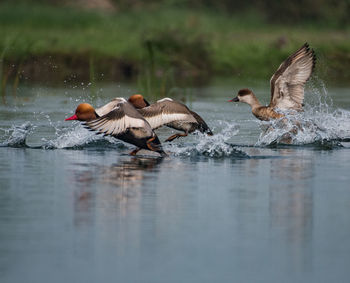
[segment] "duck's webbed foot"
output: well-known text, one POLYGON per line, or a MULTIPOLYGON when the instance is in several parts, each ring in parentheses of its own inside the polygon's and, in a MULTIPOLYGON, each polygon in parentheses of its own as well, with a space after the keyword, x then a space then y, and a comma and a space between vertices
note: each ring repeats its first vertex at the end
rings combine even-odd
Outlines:
POLYGON ((129 155, 135 156, 137 153, 138 152, 142 149, 140 148, 136 148, 136 149, 130 152, 129 155))
POLYGON ((159 147, 156 144, 152 143, 156 138, 157 137, 152 137, 146 141, 147 147, 150 149, 148 150, 155 151, 159 151, 159 147))
POLYGON ((184 137, 188 135, 188 133, 182 133, 184 134, 180 133, 175 133, 177 134, 174 134, 165 140, 167 142, 173 141, 175 139, 180 137, 184 137))
POLYGON ((154 151, 160 153, 162 157, 167 156, 167 155, 163 150, 161 146, 161 144, 157 144, 152 142, 156 139, 156 137, 152 137, 146 141, 147 146, 149 150, 154 151))

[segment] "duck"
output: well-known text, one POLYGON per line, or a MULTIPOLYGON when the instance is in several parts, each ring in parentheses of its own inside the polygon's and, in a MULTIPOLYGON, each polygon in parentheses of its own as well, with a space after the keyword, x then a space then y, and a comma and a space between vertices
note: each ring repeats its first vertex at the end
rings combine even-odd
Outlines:
POLYGON ((271 94, 270 102, 268 106, 262 106, 252 90, 246 88, 239 90, 237 96, 228 101, 231 102, 241 102, 249 104, 255 117, 263 121, 267 121, 275 119, 279 119, 286 116, 278 110, 300 112, 303 110, 304 90, 305 84, 311 76, 316 64, 316 56, 314 50, 310 48, 308 43, 306 43, 292 54, 284 61, 281 64, 270 80, 271 94))
POLYGON ((84 126, 90 130, 107 135, 112 136, 127 143, 134 144, 137 148, 129 153, 132 155, 136 155, 139 150, 144 149, 157 152, 162 156, 166 156, 166 154, 163 150, 159 139, 148 122, 144 118, 125 98, 114 98, 112 101, 101 107, 96 109, 91 105, 87 103, 83 103, 79 104, 73 116, 65 119, 66 121, 73 120, 78 120, 84 122, 84 126))
POLYGON ((166 126, 183 132, 184 133, 176 133, 167 138, 165 141, 168 142, 180 137, 184 137, 197 130, 210 136, 213 136, 212 132, 204 120, 195 112, 191 110, 185 105, 170 98, 164 98, 159 100, 155 103, 151 104, 140 94, 135 94, 129 97, 128 102, 132 104, 148 122, 154 130, 166 124, 166 126))

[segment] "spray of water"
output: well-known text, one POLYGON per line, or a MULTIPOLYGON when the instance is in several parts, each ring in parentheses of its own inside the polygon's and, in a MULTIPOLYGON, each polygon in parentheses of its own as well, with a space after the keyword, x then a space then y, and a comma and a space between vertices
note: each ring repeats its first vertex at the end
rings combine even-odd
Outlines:
MULTIPOLYGON (((225 157, 248 158, 248 155, 236 147, 227 142, 232 137, 238 134, 239 131, 237 125, 223 121, 219 121, 222 127, 222 131, 212 136, 207 136, 206 134, 196 133, 187 139, 179 140, 170 144, 163 143, 164 150, 172 155, 186 157, 198 157, 203 156, 216 158, 225 157), (194 141, 188 143, 188 139, 194 141)), ((108 136, 98 135, 83 128, 80 124, 76 124, 73 128, 63 128, 49 121, 50 126, 54 128, 54 133, 55 137, 50 139, 42 139, 43 144, 35 148, 50 149, 58 149, 67 148, 80 149, 88 147, 111 147, 123 150, 129 149, 128 145, 114 138, 108 136)), ((31 147, 26 144, 26 139, 29 134, 33 132, 34 126, 28 122, 20 126, 14 126, 7 130, 3 130, 6 132, 5 142, 0 143, 0 146, 21 147, 31 147)))
MULTIPOLYGON (((333 103, 322 81, 316 79, 309 84, 306 93, 306 104, 302 113, 288 115, 284 118, 269 122, 261 122, 262 131, 255 146, 267 146, 284 144, 301 145, 327 143, 331 142, 331 146, 338 145, 332 141, 338 142, 350 138, 350 111, 333 108, 333 103)), ((177 140, 170 144, 163 143, 164 149, 172 155, 186 157, 203 156, 217 158, 225 157, 248 158, 247 154, 238 147, 229 143, 230 139, 239 134, 239 127, 230 121, 214 121, 217 128, 212 129, 215 134, 211 136, 199 133, 177 140)), ((98 135, 83 128, 80 123, 70 124, 64 124, 60 122, 52 122, 49 115, 46 115, 48 126, 53 136, 41 139, 42 143, 38 148, 49 149, 74 148, 98 147, 118 149, 132 149, 133 145, 128 145, 112 137, 98 135)), ((27 122, 19 126, 13 126, 8 129, 0 129, 5 134, 0 137, 0 146, 27 147, 26 140, 28 136, 35 133, 39 126, 34 126, 27 122)))
POLYGON ((126 148, 123 143, 119 141, 112 137, 108 136, 99 135, 93 132, 84 129, 82 125, 77 124, 74 128, 56 129, 55 138, 48 140, 44 140, 43 139, 44 143, 41 148, 48 149, 77 148, 75 149, 81 148, 97 146, 111 147, 126 148))
POLYGON ((218 122, 225 125, 221 131, 211 136, 205 135, 207 134, 198 133, 194 137, 195 141, 192 143, 180 144, 182 143, 174 143, 168 146, 166 144, 166 150, 170 152, 176 156, 189 157, 193 157, 204 156, 216 158, 225 157, 246 158, 250 157, 247 154, 231 144, 227 142, 229 139, 238 134, 239 130, 237 125, 223 121, 218 122))
POLYGON ((12 126, 11 128, 7 129, 0 129, 0 131, 4 132, 3 138, 4 140, 0 142, 0 146, 3 147, 27 147, 25 142, 28 135, 33 131, 35 127, 29 122, 26 122, 20 126, 12 126))
POLYGON ((261 122, 262 131, 256 144, 258 146, 281 144, 303 145, 310 144, 324 144, 329 145, 330 143, 339 146, 338 142, 342 140, 350 138, 350 112, 343 109, 334 109, 332 100, 329 96, 326 88, 322 81, 318 79, 314 79, 306 92, 306 104, 302 113, 286 115, 286 118, 281 119, 269 122, 261 122))

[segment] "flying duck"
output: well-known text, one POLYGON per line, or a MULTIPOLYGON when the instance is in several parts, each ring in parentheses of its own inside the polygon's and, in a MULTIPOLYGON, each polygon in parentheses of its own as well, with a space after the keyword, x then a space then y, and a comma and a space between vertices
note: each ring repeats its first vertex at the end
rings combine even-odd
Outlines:
POLYGON ((209 135, 213 135, 210 129, 203 119, 196 113, 192 111, 185 105, 170 98, 164 98, 151 105, 144 98, 141 94, 136 94, 131 96, 128 100, 148 122, 151 125, 152 129, 156 129, 164 125, 183 132, 174 134, 167 138, 166 141, 171 141, 177 138, 186 136, 196 130, 209 135))
POLYGON ((275 111, 274 109, 302 111, 304 96, 304 88, 305 84, 312 74, 316 61, 316 57, 313 49, 310 49, 308 43, 305 43, 304 45, 286 59, 279 67, 270 80, 271 92, 271 98, 269 106, 262 106, 251 89, 240 89, 237 96, 228 102, 243 102, 248 104, 251 106, 253 115, 261 120, 267 121, 273 119, 278 119, 285 116, 283 114, 275 111))
POLYGON ((84 125, 91 130, 93 130, 106 135, 110 135, 125 142, 132 144, 138 147, 138 148, 131 152, 130 155, 135 155, 140 149, 145 149, 158 152, 163 156, 166 155, 157 136, 154 132, 149 124, 135 108, 123 98, 116 98, 107 104, 99 108, 95 109, 88 103, 81 103, 77 108, 74 115, 64 120, 74 120, 85 121, 84 125))

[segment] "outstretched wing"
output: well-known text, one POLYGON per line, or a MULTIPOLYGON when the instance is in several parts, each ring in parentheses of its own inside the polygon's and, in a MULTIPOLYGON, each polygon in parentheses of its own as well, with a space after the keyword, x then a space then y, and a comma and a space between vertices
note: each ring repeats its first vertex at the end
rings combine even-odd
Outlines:
POLYGON ((176 102, 169 98, 164 98, 149 106, 138 110, 140 114, 144 117, 153 129, 159 128, 160 126, 165 125, 169 123, 177 121, 178 122, 182 122, 197 123, 196 119, 192 115, 190 110, 184 105, 180 103, 176 102))
POLYGON ((152 130, 150 126, 147 122, 137 111, 132 105, 125 100, 120 102, 115 105, 114 109, 105 115, 91 121, 85 122, 85 126, 91 129, 107 135, 117 136, 124 133, 131 128, 139 128, 143 131, 145 136, 152 136, 152 130))
POLYGON ((310 49, 308 44, 306 42, 303 46, 290 56, 280 65, 278 69, 272 77, 270 81, 271 89, 271 100, 269 106, 273 108, 278 108, 284 110, 291 109, 301 111, 303 106, 304 94, 304 87, 306 82, 310 77, 315 66, 316 58, 314 51, 310 49))
POLYGON ((111 101, 103 106, 96 109, 95 110, 95 111, 99 117, 101 117, 107 114, 113 110, 113 109, 117 107, 117 105, 121 102, 121 98, 116 98, 111 101))

